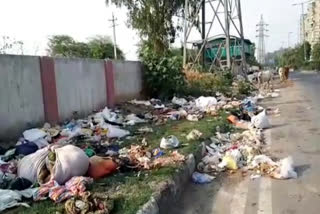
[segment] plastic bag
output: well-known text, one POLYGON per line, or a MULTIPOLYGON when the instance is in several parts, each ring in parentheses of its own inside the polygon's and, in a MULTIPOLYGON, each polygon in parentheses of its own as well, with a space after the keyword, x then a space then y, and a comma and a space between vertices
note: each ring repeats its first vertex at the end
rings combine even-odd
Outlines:
POLYGON ((216 178, 214 177, 204 173, 194 172, 192 175, 192 181, 197 184, 205 184, 210 183, 216 178))
POLYGON ((127 115, 125 119, 126 123, 126 125, 134 125, 139 123, 143 123, 147 122, 145 120, 138 117, 134 114, 131 114, 127 115))
POLYGON ((33 129, 27 130, 23 132, 23 137, 27 140, 31 142, 38 140, 38 139, 43 138, 47 136, 47 133, 40 129, 34 128, 36 129, 33 129))
POLYGON ((271 125, 268 118, 266 114, 266 111, 265 110, 256 116, 252 117, 251 122, 253 126, 257 128, 262 129, 270 128, 271 126, 271 125))
POLYGON ((182 106, 186 105, 188 102, 186 99, 182 98, 179 98, 175 97, 172 99, 172 103, 177 105, 182 106))
POLYGON ((279 161, 278 164, 279 166, 272 176, 277 179, 288 179, 292 178, 295 179, 297 178, 297 174, 294 169, 293 164, 293 160, 290 156, 286 158, 279 161))
POLYGON ((167 138, 162 138, 160 143, 160 147, 164 149, 170 149, 179 147, 180 143, 176 136, 170 135, 172 136, 168 136, 167 138))
POLYGON ((126 130, 121 129, 116 126, 112 126, 112 125, 107 124, 102 127, 103 128, 107 130, 107 137, 110 138, 122 138, 130 134, 130 132, 126 130))
POLYGON ((213 106, 217 105, 217 99, 214 97, 204 97, 203 96, 199 97, 199 98, 195 100, 196 107, 202 110, 206 110, 204 109, 209 108, 213 106))

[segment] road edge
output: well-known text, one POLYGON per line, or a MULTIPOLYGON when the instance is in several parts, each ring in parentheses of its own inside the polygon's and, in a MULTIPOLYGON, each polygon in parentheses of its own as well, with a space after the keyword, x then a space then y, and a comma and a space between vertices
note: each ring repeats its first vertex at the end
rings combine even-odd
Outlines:
POLYGON ((164 181, 160 183, 157 189, 152 195, 148 202, 141 207, 136 214, 163 214, 167 213, 170 209, 171 205, 178 201, 183 191, 184 187, 188 182, 191 177, 192 173, 195 171, 197 163, 200 161, 204 154, 205 150, 205 143, 201 143, 197 152, 188 155, 184 164, 171 178, 164 181))

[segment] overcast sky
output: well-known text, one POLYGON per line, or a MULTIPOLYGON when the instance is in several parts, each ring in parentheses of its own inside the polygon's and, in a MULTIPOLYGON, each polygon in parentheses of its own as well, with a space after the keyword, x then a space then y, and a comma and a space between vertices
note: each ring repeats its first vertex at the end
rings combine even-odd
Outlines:
MULTIPOLYGON (((66 34, 71 36, 78 40, 84 41, 89 37, 96 35, 107 35, 112 36, 112 30, 110 20, 113 11, 117 18, 117 43, 126 55, 126 59, 133 60, 137 59, 136 52, 139 38, 133 30, 127 28, 125 23, 127 18, 125 10, 116 8, 111 5, 108 9, 105 5, 105 0, 4 0, 0 0, 0 6, 1 10, 0 17, 0 36, 8 36, 24 42, 24 53, 31 55, 44 55, 46 50, 47 38, 51 35, 62 34, 66 34)), ((266 46, 267 51, 272 51, 287 46, 288 36, 288 32, 293 32, 291 39, 291 44, 296 43, 298 38, 298 24, 301 9, 298 7, 293 7, 291 3, 300 2, 297 0, 242 0, 243 17, 245 37, 256 42, 256 26, 262 13, 265 20, 269 25, 269 36, 266 46)), ((210 20, 210 12, 207 19, 210 20)))

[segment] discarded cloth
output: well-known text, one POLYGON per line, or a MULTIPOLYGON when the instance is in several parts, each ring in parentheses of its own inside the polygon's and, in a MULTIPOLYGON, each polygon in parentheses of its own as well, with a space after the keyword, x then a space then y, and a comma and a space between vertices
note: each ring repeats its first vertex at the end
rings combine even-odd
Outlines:
POLYGON ((75 196, 84 196, 86 193, 86 189, 87 185, 92 183, 94 179, 80 176, 76 176, 67 181, 65 185, 60 185, 54 180, 52 180, 47 183, 42 185, 34 192, 33 197, 35 201, 44 200, 48 197, 52 200, 57 203, 59 203, 68 199, 75 196))
POLYGON ((28 155, 33 153, 37 151, 39 148, 36 144, 32 142, 24 141, 23 143, 17 146, 16 147, 15 154, 18 155, 28 155))
POLYGON ((29 198, 31 198, 36 190, 38 189, 36 188, 32 189, 28 189, 21 191, 17 191, 0 189, 0 212, 6 209, 18 206, 31 207, 26 203, 24 203, 18 202, 22 200, 22 197, 29 198))
POLYGON ((113 200, 111 200, 108 196, 99 194, 92 194, 88 193, 88 194, 82 197, 78 198, 72 198, 65 202, 65 212, 68 214, 82 214, 97 213, 110 214, 114 206, 113 200))
POLYGON ((105 158, 97 156, 94 156, 90 158, 90 165, 88 171, 88 176, 93 178, 96 179, 102 178, 113 173, 117 171, 118 165, 110 158, 105 158))

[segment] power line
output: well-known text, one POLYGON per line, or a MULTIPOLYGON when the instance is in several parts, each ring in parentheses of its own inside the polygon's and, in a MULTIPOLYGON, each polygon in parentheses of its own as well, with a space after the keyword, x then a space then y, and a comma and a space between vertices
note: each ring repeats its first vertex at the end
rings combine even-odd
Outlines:
POLYGON ((112 22, 112 26, 111 26, 113 29, 113 33, 114 49, 114 59, 117 59, 117 50, 116 35, 116 26, 119 26, 117 25, 116 24, 117 19, 114 17, 114 13, 112 13, 112 19, 108 21, 112 22))

